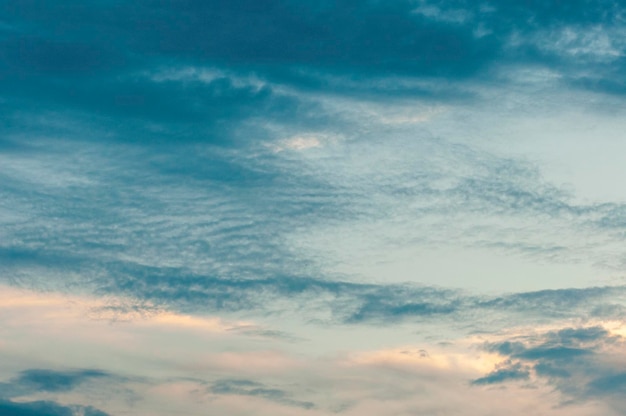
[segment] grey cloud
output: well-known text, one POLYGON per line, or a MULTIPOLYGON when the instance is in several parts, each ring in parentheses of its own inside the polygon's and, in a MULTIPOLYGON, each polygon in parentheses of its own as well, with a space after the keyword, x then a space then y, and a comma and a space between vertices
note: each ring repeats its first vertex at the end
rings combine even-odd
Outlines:
POLYGON ((16 397, 33 395, 44 393, 57 394, 71 391, 86 383, 103 379, 112 379, 116 377, 103 371, 94 369, 86 369, 62 371, 43 369, 29 369, 23 371, 7 382, 0 383, 0 414, 9 416, 109 416, 108 414, 91 406, 73 405, 61 405, 53 401, 13 401, 16 397))
POLYGON ((512 294, 491 299, 486 299, 479 303, 484 307, 497 309, 502 308, 530 313, 534 310, 553 316, 566 316, 570 311, 594 309, 614 299, 622 299, 626 293, 626 288, 623 286, 614 286, 612 287, 592 287, 580 289, 569 289, 549 290, 512 294))
POLYGON ((295 342, 302 340, 292 335, 287 332, 277 330, 267 329, 259 326, 253 325, 240 325, 228 330, 248 336, 261 338, 274 339, 283 341, 288 342, 295 342))
POLYGON ((0 397, 8 398, 39 393, 44 392, 57 393, 70 391, 85 383, 102 379, 111 379, 115 377, 108 373, 97 369, 84 369, 78 370, 60 371, 44 369, 29 369, 20 372, 18 376, 5 383, 0 384, 1 393, 0 397))
POLYGON ((363 286, 364 294, 359 294, 360 290, 356 286, 356 308, 347 316, 346 323, 372 322, 387 323, 408 318, 440 317, 456 313, 463 307, 466 300, 460 293, 454 291, 427 287, 393 285, 368 288, 363 286))
POLYGON ((566 328, 556 331, 550 332, 545 336, 553 342, 558 342, 564 345, 575 345, 579 343, 590 342, 600 339, 610 339, 610 333, 605 328, 596 326, 597 327, 570 328, 566 328))
POLYGON ((46 74, 55 75, 64 74, 79 75, 90 72, 99 71, 121 65, 120 58, 111 49, 107 50, 89 42, 73 42, 54 39, 39 38, 32 36, 15 36, 0 40, 0 52, 4 59, 4 72, 24 78, 29 75, 46 74))
MULTIPOLYGON (((323 114, 312 118, 308 115, 315 113, 315 103, 305 102, 293 95, 276 92, 271 85, 255 85, 238 81, 234 76, 224 75, 212 80, 187 79, 155 80, 138 69, 131 69, 128 73, 105 77, 100 75, 78 78, 62 78, 52 83, 36 79, 24 86, 12 79, 5 80, 4 96, 7 101, 7 113, 14 121, 2 127, 7 137, 25 132, 36 130, 39 123, 32 121, 47 118, 41 116, 49 113, 51 118, 68 117, 71 125, 84 118, 89 119, 91 131, 108 132, 108 140, 139 145, 168 145, 177 147, 185 143, 203 143, 226 146, 232 145, 239 123, 251 118, 261 117, 283 123, 287 120, 299 120, 304 124, 325 119, 323 114)), ((38 128, 49 135, 49 128, 45 123, 38 128)), ((80 141, 90 141, 90 136, 82 136, 80 141)))
POLYGON ((530 348, 516 355, 516 357, 527 360, 537 360, 541 359, 544 360, 559 361, 563 360, 565 361, 574 359, 586 355, 593 353, 587 349, 558 346, 556 347, 546 347, 530 348))
MULTIPOLYGON (((72 1, 19 3, 15 1, 6 2, 1 12, 13 26, 23 28, 22 33, 6 35, 0 47, 7 71, 26 73, 34 71, 37 76, 108 73, 109 81, 129 69, 174 62, 215 65, 233 68, 252 68, 263 77, 298 88, 358 94, 358 90, 393 95, 396 89, 384 89, 375 80, 398 74, 416 78, 440 77, 449 81, 473 79, 493 81, 493 67, 503 64, 524 65, 541 64, 567 73, 566 67, 573 58, 565 59, 558 49, 558 42, 552 42, 556 52, 528 42, 514 44, 510 39, 517 34, 520 39, 546 39, 545 32, 574 26, 580 31, 601 25, 609 29, 619 26, 622 13, 618 2, 602 1, 581 1, 567 6, 552 1, 548 6, 535 2, 486 2, 472 4, 462 1, 422 2, 422 8, 430 8, 433 12, 421 13, 417 3, 403 0, 384 2, 338 2, 331 4, 315 2, 257 2, 241 0, 231 2, 169 1, 154 2, 146 0, 130 4, 118 3, 79 5, 72 1), (358 88, 338 88, 328 79, 347 75, 358 88), (455 13, 466 18, 447 20, 439 17, 455 13), (311 75, 302 78, 303 69, 311 75)), ((573 59, 576 65, 595 68, 602 81, 610 80, 612 75, 601 65, 578 56, 573 59)), ((416 90, 416 96, 438 95, 436 89, 425 94, 416 90)), ((53 85, 48 79, 43 88, 53 85)))
MULTIPOLYGON (((488 39, 474 39, 468 26, 446 25, 411 14, 412 4, 406 1, 397 1, 381 4, 340 2, 334 5, 311 2, 292 3, 286 2, 261 3, 242 0, 233 2, 214 1, 209 3, 195 1, 155 3, 148 1, 134 3, 132 7, 121 5, 82 7, 61 20, 67 37, 88 34, 89 25, 95 25, 97 32, 105 33, 123 49, 150 56, 159 55, 215 60, 235 64, 288 64, 359 67, 390 71, 411 70, 421 74, 441 73, 462 74, 475 71, 483 60, 492 58, 495 48, 488 39), (132 40, 123 39, 132 32, 132 40), (138 25, 145 29, 136 32, 138 25)), ((14 4, 5 5, 5 13, 20 23, 34 21, 49 31, 54 27, 57 19, 71 6, 73 2, 60 2, 54 6, 43 4, 18 7, 14 4)), ((96 42, 100 38, 91 34, 91 40, 96 42)))
POLYGON ((523 334, 510 341, 484 345, 487 350, 501 354, 505 359, 493 372, 473 381, 474 385, 504 383, 512 380, 523 379, 532 384, 539 378, 552 385, 564 395, 564 404, 606 398, 612 407, 623 410, 625 405, 619 394, 623 391, 625 376, 618 368, 619 357, 624 345, 624 340, 621 336, 613 335, 600 326, 588 327, 564 328, 560 330, 534 334, 523 334))
POLYGON ((314 403, 306 401, 300 401, 292 399, 290 394, 283 390, 274 388, 270 388, 260 383, 248 380, 236 379, 227 379, 223 380, 219 380, 213 383, 209 390, 212 394, 229 395, 254 396, 290 406, 300 407, 306 409, 311 409, 315 407, 314 403))
POLYGON ((35 391, 47 391, 54 392, 69 391, 86 380, 110 377, 108 373, 98 370, 94 370, 90 369, 65 372, 60 372, 41 369, 32 369, 21 372, 19 377, 13 381, 35 391))
POLYGON ((109 416, 108 414, 92 407, 88 406, 65 406, 49 401, 15 402, 0 399, 0 413, 4 416, 88 416, 109 416))
MULTIPOLYGON (((124 266, 111 276, 108 284, 100 289, 103 293, 120 293, 193 311, 223 311, 227 312, 248 311, 283 313, 296 310, 305 318, 313 319, 320 314, 330 313, 333 321, 351 324, 387 324, 416 320, 436 321, 462 317, 484 323, 491 320, 494 325, 502 318, 506 322, 515 322, 520 319, 541 321, 589 315, 603 305, 624 298, 626 287, 622 286, 530 292, 491 297, 473 295, 457 290, 406 284, 365 284, 343 281, 284 275, 263 279, 226 279, 194 274, 174 269, 141 268, 124 266)), ((606 336, 605 330, 597 328, 557 332, 551 335, 551 341, 560 347, 516 350, 516 344, 501 344, 502 352, 522 356, 559 356, 585 354, 575 348, 582 342, 606 336)), ((609 319, 619 317, 607 312, 603 317, 609 319)))
POLYGON ((511 365, 505 366, 494 371, 485 376, 472 381, 472 384, 477 385, 487 385, 519 380, 527 380, 530 375, 527 366, 524 366, 520 363, 516 363, 511 365))
POLYGON ((571 377, 571 373, 560 366, 559 365, 555 365, 551 363, 539 363, 534 366, 534 370, 538 376, 553 378, 566 378, 571 377))
POLYGON ((617 394, 624 394, 626 391, 626 372, 618 372, 618 373, 597 378, 591 381, 588 386, 589 393, 599 396, 617 394))

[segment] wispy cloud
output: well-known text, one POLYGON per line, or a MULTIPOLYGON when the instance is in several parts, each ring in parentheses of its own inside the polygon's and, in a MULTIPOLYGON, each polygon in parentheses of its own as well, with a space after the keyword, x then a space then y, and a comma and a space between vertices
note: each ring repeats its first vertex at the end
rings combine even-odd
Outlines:
POLYGON ((248 380, 219 380, 212 384, 210 388, 210 393, 224 395, 224 394, 259 397, 269 400, 279 402, 287 405, 301 407, 307 409, 313 408, 314 404, 310 402, 303 402, 291 399, 287 393, 283 390, 274 388, 269 388, 259 383, 248 380))

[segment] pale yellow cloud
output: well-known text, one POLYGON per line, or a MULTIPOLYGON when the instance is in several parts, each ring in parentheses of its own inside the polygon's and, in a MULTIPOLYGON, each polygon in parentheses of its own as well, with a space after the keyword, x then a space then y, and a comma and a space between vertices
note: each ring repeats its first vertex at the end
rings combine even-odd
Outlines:
POLYGON ((264 328, 249 321, 229 320, 215 316, 194 316, 160 308, 131 299, 116 298, 102 299, 86 296, 50 292, 44 293, 2 286, 0 292, 0 349, 5 359, 0 368, 16 371, 21 367, 71 367, 102 368, 139 375, 166 375, 169 371, 174 375, 182 376, 194 365, 205 360, 207 351, 211 351, 213 362, 219 362, 223 368, 237 367, 237 363, 244 363, 251 368, 258 366, 271 366, 278 362, 278 358, 272 360, 270 355, 252 356, 247 360, 227 352, 220 358, 218 350, 227 350, 229 346, 238 345, 240 349, 256 348, 259 337, 237 329, 264 328))
POLYGON ((5 319, 15 320, 18 325, 26 321, 39 320, 42 324, 49 319, 67 319, 67 323, 87 321, 130 322, 135 325, 187 328, 216 332, 227 332, 242 326, 251 326, 250 322, 226 322, 218 317, 204 317, 185 315, 157 307, 152 304, 138 301, 134 299, 116 297, 100 298, 51 292, 36 292, 8 286, 0 286, 0 310, 4 312, 5 319))

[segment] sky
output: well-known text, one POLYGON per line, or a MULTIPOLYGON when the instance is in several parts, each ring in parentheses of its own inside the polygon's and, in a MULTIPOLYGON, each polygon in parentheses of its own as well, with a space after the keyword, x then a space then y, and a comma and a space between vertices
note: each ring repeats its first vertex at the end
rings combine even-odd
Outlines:
POLYGON ((428 415, 625 415, 626 409, 626 194, 621 183, 626 176, 626 3, 612 0, 335 0, 7 0, 0 3, 0 412, 4 416, 329 415, 389 416, 428 415))

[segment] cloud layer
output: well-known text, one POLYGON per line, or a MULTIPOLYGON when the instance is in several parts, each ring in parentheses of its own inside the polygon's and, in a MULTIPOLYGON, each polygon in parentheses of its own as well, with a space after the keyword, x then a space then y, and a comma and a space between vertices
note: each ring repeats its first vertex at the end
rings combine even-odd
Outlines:
POLYGON ((0 413, 11 415, 207 414, 388 414, 623 414, 626 373, 622 357, 626 300, 625 274, 626 198, 616 184, 626 173, 620 155, 624 153, 624 6, 610 0, 474 2, 460 0, 324 1, 72 1, 8 1, 0 5, 0 317, 0 413))

